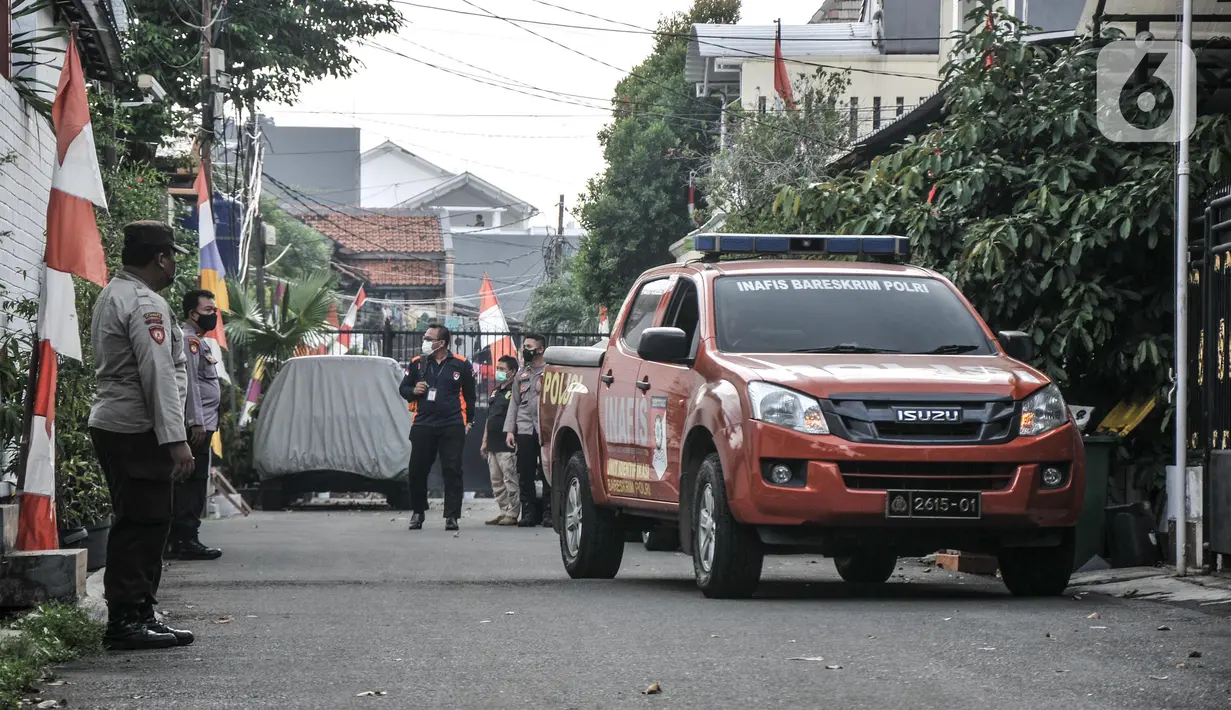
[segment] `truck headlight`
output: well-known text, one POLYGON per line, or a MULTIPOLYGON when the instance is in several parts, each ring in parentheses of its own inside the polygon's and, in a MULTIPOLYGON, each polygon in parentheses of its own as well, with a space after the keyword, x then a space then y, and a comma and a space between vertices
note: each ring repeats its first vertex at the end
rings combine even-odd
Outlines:
POLYGON ((1068 410, 1059 389, 1053 384, 1049 384, 1023 400, 1020 428, 1020 435, 1027 436, 1036 436, 1052 430, 1064 424, 1068 419, 1068 410))
POLYGON ((747 386, 752 409, 752 418, 758 420, 811 434, 828 434, 829 430, 818 400, 807 395, 775 385, 763 382, 752 382, 747 386))

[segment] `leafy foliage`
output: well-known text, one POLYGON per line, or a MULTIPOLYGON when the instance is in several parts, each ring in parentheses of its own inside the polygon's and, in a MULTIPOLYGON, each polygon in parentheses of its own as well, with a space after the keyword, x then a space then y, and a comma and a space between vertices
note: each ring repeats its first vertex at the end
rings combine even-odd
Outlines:
POLYGON ((332 256, 332 243, 321 233, 289 215, 279 207, 276 200, 267 198, 262 200, 261 213, 263 221, 277 230, 278 247, 269 253, 270 265, 266 267, 268 275, 293 281, 306 279, 312 275, 329 269, 332 256))
POLYGON ((331 273, 319 272, 300 282, 289 284, 281 301, 267 313, 261 309, 254 293, 229 284, 234 289, 231 293, 232 319, 225 324, 228 340, 233 346, 244 350, 252 361, 263 361, 265 382, 272 382, 280 369, 289 359, 303 352, 327 343, 330 327, 327 321, 331 307, 336 306, 337 298, 330 288, 331 273))
POLYGON ((536 289, 532 297, 526 319, 531 330, 538 332, 593 332, 597 330, 597 312, 583 296, 575 272, 575 257, 570 257, 559 272, 536 289))
POLYGON ((721 99, 697 99, 683 72, 691 23, 735 23, 739 18, 740 0, 696 0, 688 13, 677 13, 661 19, 654 52, 617 85, 615 94, 616 119, 599 134, 608 168, 588 182, 586 192, 580 196, 580 219, 590 234, 582 241, 576 266, 581 293, 588 302, 611 305, 618 302, 636 277, 647 267, 669 260, 669 245, 692 229, 687 207, 689 175, 716 146, 721 99))
POLYGON ((102 652, 103 626, 90 619, 84 611, 74 606, 50 602, 12 623, 12 629, 19 632, 18 636, 0 639, 0 710, 16 710, 23 706, 24 696, 35 687, 38 682, 47 678, 46 667, 51 664, 63 663, 83 657, 97 655, 102 652))
MULTIPOLYGON (((918 263, 938 269, 954 280, 993 328, 1027 330, 1040 348, 1037 364, 1062 386, 1072 401, 1106 407, 1133 394, 1161 392, 1167 381, 1173 291, 1174 147, 1168 144, 1114 144, 1099 132, 1094 111, 1096 38, 1084 37, 1061 49, 1023 43, 1017 20, 999 11, 992 29, 981 25, 958 43, 958 59, 948 67, 947 116, 942 124, 872 162, 868 168, 843 174, 813 187, 783 189, 769 218, 772 228, 788 232, 909 234, 918 263)), ((1231 175, 1231 119, 1221 115, 1202 117, 1192 138, 1193 154, 1205 157, 1193 165, 1192 187, 1195 195, 1231 175)), ((993 9, 987 1, 978 17, 993 9)))

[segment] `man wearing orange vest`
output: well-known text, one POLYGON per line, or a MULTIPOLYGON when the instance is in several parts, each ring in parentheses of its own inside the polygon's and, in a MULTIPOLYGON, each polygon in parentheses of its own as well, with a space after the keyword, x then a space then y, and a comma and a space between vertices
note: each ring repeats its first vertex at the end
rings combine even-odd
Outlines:
POLYGON ((463 495, 462 455, 466 436, 473 422, 476 396, 476 384, 470 363, 465 358, 450 352, 451 333, 447 327, 432 323, 425 334, 422 356, 414 358, 400 386, 400 393, 412 406, 415 413, 410 434, 412 448, 409 469, 412 514, 409 530, 418 530, 422 528, 427 508, 427 478, 433 464, 439 455, 445 488, 444 513, 446 530, 458 530, 463 495))

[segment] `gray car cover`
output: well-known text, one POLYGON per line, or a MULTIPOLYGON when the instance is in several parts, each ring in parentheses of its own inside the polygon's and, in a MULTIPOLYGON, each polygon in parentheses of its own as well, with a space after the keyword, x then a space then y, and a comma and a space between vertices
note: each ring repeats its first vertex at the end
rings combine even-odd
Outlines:
POLYGON ((297 357, 286 363, 263 400, 254 431, 254 463, 261 480, 311 471, 331 471, 351 473, 378 481, 406 477, 410 451, 408 436, 412 417, 398 390, 404 371, 394 360, 381 357, 340 355, 297 357))

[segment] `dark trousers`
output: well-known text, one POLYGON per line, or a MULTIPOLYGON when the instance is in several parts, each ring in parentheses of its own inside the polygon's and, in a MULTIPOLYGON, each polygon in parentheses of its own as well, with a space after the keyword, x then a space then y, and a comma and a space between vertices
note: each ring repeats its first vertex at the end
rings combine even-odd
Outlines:
POLYGON ((172 543, 183 543, 197 540, 202 514, 206 503, 211 457, 210 442, 213 432, 208 432, 204 444, 193 450, 195 461, 195 469, 191 476, 174 484, 174 516, 169 536, 172 543))
POLYGON ((466 433, 464 424, 439 427, 412 426, 410 436, 412 450, 409 465, 409 480, 412 510, 421 514, 428 509, 427 480, 433 463, 439 456, 445 491, 444 506, 444 518, 460 518, 463 496, 462 456, 466 433))
POLYGON ((153 608, 159 586, 163 553, 171 523, 173 510, 173 465, 168 449, 159 445, 153 431, 137 434, 121 434, 91 428, 91 437, 102 469, 108 483, 114 518, 108 542, 106 569, 104 575, 104 595, 113 613, 130 613, 153 608))
POLYGON ((532 517, 545 514, 550 496, 548 481, 541 475, 541 446, 537 435, 526 435, 518 434, 515 439, 517 447, 516 452, 521 498, 524 517, 532 517), (543 495, 541 499, 536 498, 535 482, 543 479, 543 495))

